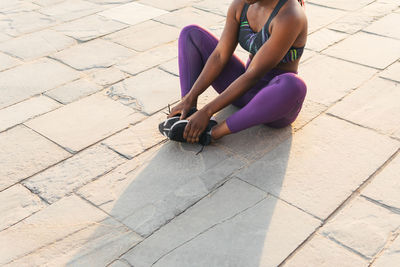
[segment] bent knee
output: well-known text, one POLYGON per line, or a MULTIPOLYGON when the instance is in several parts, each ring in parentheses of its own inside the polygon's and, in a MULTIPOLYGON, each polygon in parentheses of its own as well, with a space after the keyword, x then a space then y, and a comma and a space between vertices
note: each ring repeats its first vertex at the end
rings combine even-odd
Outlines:
POLYGON ((273 82, 279 84, 282 88, 282 90, 288 90, 288 92, 292 95, 296 96, 296 98, 304 98, 307 92, 307 87, 303 79, 298 76, 297 74, 293 73, 285 73, 277 76, 270 82, 273 82))
POLYGON ((191 25, 188 25, 183 28, 182 29, 180 33, 180 39, 182 36, 186 36, 188 35, 195 30, 199 31, 203 31, 203 27, 202 29, 199 25, 193 24, 189 24, 191 25))

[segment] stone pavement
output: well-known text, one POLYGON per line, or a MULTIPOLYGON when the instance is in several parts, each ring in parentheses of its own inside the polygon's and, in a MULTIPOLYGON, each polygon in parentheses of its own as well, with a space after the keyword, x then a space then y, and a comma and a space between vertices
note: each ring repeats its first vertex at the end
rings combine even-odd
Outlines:
MULTIPOLYGON (((308 84, 308 95, 299 119, 291 126, 279 130, 258 126, 224 138, 208 147, 198 156, 199 146, 169 142, 157 131, 157 124, 164 119, 167 105, 179 101, 179 82, 177 66, 177 39, 181 28, 189 24, 199 24, 220 36, 230 0, 2 0, 0 8, 0 266, 160 266, 164 267, 213 266, 400 266, 400 29, 400 0, 309 0, 306 9, 309 19, 309 40, 300 67, 300 74, 308 84)), ((199 100, 202 106, 216 96, 211 87, 199 100)), ((235 112, 235 108, 229 106, 218 114, 219 121, 235 112)), ((238 56, 246 61, 247 54, 238 47, 238 56)))

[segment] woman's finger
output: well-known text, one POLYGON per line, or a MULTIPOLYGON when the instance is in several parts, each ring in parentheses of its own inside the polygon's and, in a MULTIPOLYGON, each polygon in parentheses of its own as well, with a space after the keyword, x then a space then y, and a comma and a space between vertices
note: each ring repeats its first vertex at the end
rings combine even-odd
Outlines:
POLYGON ((187 140, 189 132, 190 132, 191 126, 191 121, 189 121, 186 126, 184 130, 183 137, 183 138, 187 140))

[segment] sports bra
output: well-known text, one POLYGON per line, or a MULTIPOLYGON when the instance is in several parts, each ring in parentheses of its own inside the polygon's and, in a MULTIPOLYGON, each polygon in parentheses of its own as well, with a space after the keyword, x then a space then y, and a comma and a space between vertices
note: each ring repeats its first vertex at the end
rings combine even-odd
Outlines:
MULTIPOLYGON (((240 21, 240 27, 238 35, 238 40, 242 48, 249 52, 254 56, 264 43, 268 40, 270 36, 269 29, 270 24, 273 18, 277 15, 279 11, 282 7, 288 0, 279 0, 278 4, 275 7, 266 23, 263 27, 260 32, 254 32, 250 27, 247 17, 247 11, 249 7, 249 4, 245 3, 244 7, 241 14, 240 21)), ((283 63, 291 62, 301 57, 304 51, 304 47, 297 48, 292 46, 284 57, 281 61, 283 63)))

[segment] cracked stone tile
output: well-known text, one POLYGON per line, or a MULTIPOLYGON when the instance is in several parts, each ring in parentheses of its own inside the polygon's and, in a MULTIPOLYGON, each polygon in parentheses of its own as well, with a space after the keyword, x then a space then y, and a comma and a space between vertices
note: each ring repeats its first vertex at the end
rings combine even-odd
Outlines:
POLYGON ((142 238, 120 223, 110 218, 106 219, 79 231, 38 250, 33 253, 20 258, 12 262, 9 266, 89 266, 108 266, 113 260, 140 241, 142 238))
POLYGON ((177 76, 179 76, 179 68, 178 63, 178 59, 177 57, 164 63, 159 66, 159 68, 169 73, 173 74, 177 76))
POLYGON ((0 4, 0 13, 7 15, 18 13, 28 12, 31 11, 36 10, 41 7, 37 5, 36 4, 25 1, 17 0, 14 0, 10 1, 2 1, 0 4))
POLYGON ((216 24, 225 20, 225 17, 208 12, 203 11, 192 7, 187 7, 171 12, 171 13, 154 18, 153 20, 161 22, 168 25, 174 26, 180 29, 188 25, 193 24, 197 24, 205 28, 216 24))
POLYGON ((335 240, 359 253, 369 259, 373 258, 385 245, 389 238, 391 233, 398 229, 400 222, 400 215, 392 212, 361 197, 359 197, 354 200, 342 210, 324 226, 321 230, 322 235, 335 240))
POLYGON ((176 42, 161 46, 138 54, 128 59, 117 64, 116 67, 125 72, 131 75, 135 75, 158 65, 166 62, 176 57, 178 53, 178 48, 176 42))
POLYGON ((309 4, 306 8, 306 11, 308 19, 308 34, 310 34, 330 24, 346 14, 345 12, 337 9, 326 8, 326 7, 309 4))
POLYGON ((69 156, 70 154, 50 141, 24 126, 17 126, 0 134, 0 144, 1 149, 0 158, 0 191, 48 167, 56 163, 69 156))
POLYGON ((104 39, 109 40, 138 51, 145 51, 160 45, 168 43, 177 40, 179 34, 179 30, 174 27, 169 26, 152 20, 148 20, 139 24, 134 25, 128 28, 104 37, 104 39), (139 39, 138 36, 142 36, 139 39), (154 38, 155 35, 158 38, 154 38), (153 34, 148 34, 150 32, 153 34))
POLYGON ((38 94, 54 88, 63 84, 79 78, 79 73, 60 63, 47 58, 44 58, 37 61, 27 63, 5 71, 0 72, 0 90, 1 94, 0 103, 0 109, 13 104, 14 104, 38 94))
POLYGON ((63 2, 48 6, 41 8, 40 11, 42 13, 56 18, 62 21, 69 21, 93 14, 102 10, 103 8, 99 5, 94 4, 87 1, 77 0, 68 0, 63 2))
POLYGON ((392 13, 388 15, 373 23, 368 27, 363 31, 365 31, 377 34, 395 38, 400 39, 400 35, 399 31, 395 30, 395 26, 394 28, 393 25, 399 25, 400 23, 400 14, 394 13, 392 13))
POLYGON ((395 241, 392 243, 390 247, 386 249, 384 253, 374 262, 373 266, 377 267, 394 266, 400 262, 400 239, 398 236, 395 241))
POLYGON ((105 35, 118 31, 128 26, 128 25, 112 20, 106 18, 98 15, 93 15, 86 17, 63 24, 53 28, 53 29, 77 40, 81 42, 85 42, 99 37, 105 35))
POLYGON ((191 6, 195 3, 200 1, 202 0, 140 0, 137 2, 146 5, 148 5, 170 11, 174 11, 185 7, 191 6))
POLYGON ((29 216, 47 206, 39 197, 33 194, 27 189, 19 184, 17 184, 1 192, 0 193, 0 212, 2 215, 0 219, 0 232, 21 220, 29 216))
POLYGON ((93 182, 83 187, 78 191, 80 195, 128 226, 136 232, 143 236, 147 236, 205 196, 229 176, 232 172, 241 167, 243 163, 215 146, 207 146, 202 153, 196 155, 201 146, 168 142, 163 145, 155 147, 122 165, 108 174, 93 182))
POLYGON ((291 267, 307 267, 311 266, 328 267, 334 266, 351 267, 366 267, 370 265, 365 259, 334 242, 318 234, 311 239, 313 240, 307 242, 305 246, 298 251, 284 266, 291 267))
POLYGON ((380 77, 381 77, 389 79, 399 82, 400 82, 400 61, 399 61, 395 63, 387 68, 387 69, 380 73, 380 77))
POLYGON ((325 28, 322 29, 317 31, 308 36, 306 47, 309 49, 319 52, 336 43, 342 40, 348 36, 348 34, 343 33, 335 31, 325 28))
POLYGON ((10 56, 3 53, 0 53, 0 63, 1 61, 0 67, 0 71, 2 71, 16 66, 22 63, 21 61, 15 58, 10 56))
POLYGON ((365 65, 380 69, 384 69, 395 61, 397 61, 400 56, 400 40, 393 39, 375 35, 362 32, 359 32, 323 51, 324 54, 330 55, 347 60, 365 65), (376 49, 377 46, 381 49, 376 49))
POLYGON ((29 189, 39 195, 49 203, 53 203, 55 202, 79 188, 105 174, 117 166, 125 162, 126 160, 114 152, 101 145, 96 145, 85 150, 62 162, 26 180, 22 183, 29 189))
POLYGON ((305 213, 272 196, 269 196, 260 202, 229 219, 208 229, 193 239, 172 251, 158 260, 153 266, 175 267, 192 265, 197 266, 277 266, 295 249, 320 225, 320 221, 305 213))
POLYGON ((70 48, 57 53, 52 55, 52 57, 78 70, 87 70, 97 68, 107 68, 123 60, 124 59, 129 58, 136 54, 133 50, 129 49, 117 44, 107 41, 101 39, 97 39, 92 41, 74 46, 70 48))
POLYGON ((371 3, 375 1, 373 0, 359 0, 355 1, 341 0, 309 0, 306 2, 318 5, 322 5, 328 7, 340 9, 350 11, 352 11, 360 9, 370 4, 371 3))
POLYGON ((68 104, 73 102, 81 98, 92 94, 101 90, 102 90, 102 87, 88 80, 84 79, 80 79, 59 87, 46 92, 45 94, 50 97, 64 104, 68 104))
POLYGON ((374 200, 380 203, 400 210, 400 198, 398 193, 400 189, 399 173, 400 167, 400 156, 396 156, 391 163, 382 170, 362 192, 362 195, 374 200))
POLYGON ((126 157, 131 159, 148 149, 166 139, 158 130, 158 124, 166 120, 167 115, 162 112, 159 112, 139 123, 123 131, 104 140, 102 143, 113 150, 126 157))
POLYGON ((304 80, 307 85, 307 97, 309 100, 329 106, 345 96, 353 90, 357 88, 372 77, 377 72, 374 69, 355 64, 323 55, 318 55, 303 63, 299 70, 299 74, 304 80), (319 70, 318 75, 315 75, 316 70, 319 70))
POLYGON ((103 11, 99 15, 118 21, 122 22, 127 24, 134 25, 159 16, 169 12, 158 8, 147 6, 139 3, 133 2, 134 3, 129 3, 103 11), (135 14, 134 16, 131 14, 135 14))
POLYGON ((105 213, 87 203, 87 202, 76 196, 72 196, 64 198, 56 203, 45 208, 17 224, 0 233, 0 244, 9 244, 0 246, 0 263, 2 265, 21 258, 23 256, 33 252, 54 242, 62 239, 80 230, 102 221, 108 216, 105 213))
POLYGON ((42 31, 33 33, 9 40, 0 44, 0 50, 6 53, 14 56, 24 60, 30 60, 48 55, 62 50, 66 48, 75 44, 76 42, 72 39, 63 35, 52 30, 44 30, 42 31))
POLYGON ((99 69, 92 71, 89 70, 87 74, 90 79, 94 82, 104 87, 105 87, 123 80, 128 77, 129 77, 129 75, 121 71, 115 67, 109 67, 111 68, 99 69))
POLYGON ((129 264, 124 261, 120 260, 118 260, 114 261, 111 265, 110 263, 109 267, 130 267, 130 264, 129 264))
POLYGON ((123 258, 135 267, 149 266, 164 255, 194 238, 214 226, 219 224, 253 206, 267 196, 266 193, 240 180, 233 178, 227 182, 222 186, 175 218, 152 235, 124 255, 123 258))
POLYGON ((57 22, 56 18, 43 14, 32 11, 33 12, 28 12, 20 14, 9 16, 0 16, 0 31, 11 36, 15 37, 24 34, 40 30, 44 28, 50 27, 56 24, 57 22))
POLYGON ((125 105, 150 115, 164 108, 169 104, 172 104, 180 99, 179 84, 179 79, 175 76, 158 69, 151 69, 127 79, 110 87, 107 93, 109 97, 125 105))
POLYGON ((204 0, 200 2, 198 2, 193 4, 193 7, 209 12, 211 12, 226 17, 227 13, 229 7, 232 2, 231 0, 216 1, 210 0, 204 0))
POLYGON ((240 178, 316 216, 323 219, 329 215, 357 188, 378 168, 399 148, 399 142, 370 130, 360 127, 327 115, 321 115, 296 133, 262 158, 236 174, 240 178), (357 136, 357 138, 348 138, 352 136, 357 136))
POLYGON ((24 122, 32 118, 55 109, 61 106, 60 104, 53 100, 45 96, 39 95, 19 103, 6 108, 0 110, 0 132, 19 124, 24 122))
POLYGON ((130 108, 112 100, 101 93, 98 93, 74 102, 70 104, 29 121, 25 124, 63 147, 69 151, 74 152, 78 151, 99 141, 126 127, 131 123, 139 121, 144 117, 130 108))
POLYGON ((361 87, 343 100, 331 108, 328 112, 337 116, 356 123, 365 126, 375 129, 382 133, 395 136, 400 138, 400 108, 398 104, 400 99, 400 87, 398 83, 378 78, 374 78, 374 79, 366 83, 361 87))

